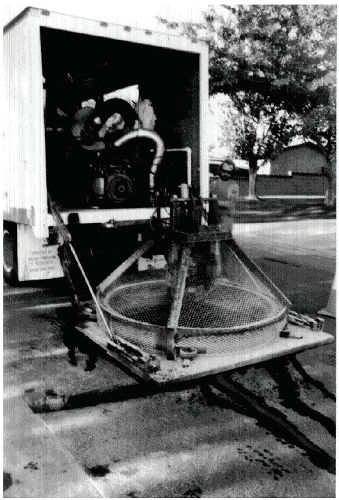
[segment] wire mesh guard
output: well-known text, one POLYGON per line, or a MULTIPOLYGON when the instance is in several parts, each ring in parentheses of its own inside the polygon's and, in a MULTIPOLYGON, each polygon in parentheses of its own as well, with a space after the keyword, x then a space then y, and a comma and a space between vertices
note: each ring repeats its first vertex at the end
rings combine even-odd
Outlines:
MULTIPOLYGON (((226 352, 235 353, 253 348, 258 345, 271 343, 278 336, 286 321, 287 308, 286 299, 269 281, 261 271, 251 264, 234 243, 220 242, 205 242, 194 247, 190 253, 183 283, 183 288, 174 340, 176 345, 205 349, 208 354, 218 355, 226 352)), ((157 354, 168 349, 169 326, 173 315, 173 302, 178 299, 175 286, 182 277, 182 267, 179 252, 177 261, 164 271, 147 271, 129 275, 125 273, 98 295, 112 331, 118 335, 152 353, 157 354)))

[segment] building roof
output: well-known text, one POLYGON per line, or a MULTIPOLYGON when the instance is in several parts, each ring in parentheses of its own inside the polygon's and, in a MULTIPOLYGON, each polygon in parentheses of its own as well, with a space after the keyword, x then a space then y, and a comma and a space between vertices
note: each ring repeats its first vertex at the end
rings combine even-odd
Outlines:
POLYGON ((326 156, 326 154, 323 148, 319 145, 315 143, 310 141, 306 141, 306 142, 294 145, 287 146, 280 150, 275 157, 275 158, 286 151, 294 150, 304 148, 302 147, 307 147, 316 151, 317 151, 325 156, 326 156))

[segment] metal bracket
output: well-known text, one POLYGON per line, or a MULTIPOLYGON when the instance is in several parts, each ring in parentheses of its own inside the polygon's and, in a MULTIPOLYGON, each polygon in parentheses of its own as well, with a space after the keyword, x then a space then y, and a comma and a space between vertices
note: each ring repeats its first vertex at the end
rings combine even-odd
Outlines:
POLYGON ((295 311, 289 311, 288 314, 288 321, 289 323, 304 327, 309 328, 314 331, 319 331, 323 329, 324 320, 323 319, 319 317, 313 318, 305 314, 298 313, 295 311))

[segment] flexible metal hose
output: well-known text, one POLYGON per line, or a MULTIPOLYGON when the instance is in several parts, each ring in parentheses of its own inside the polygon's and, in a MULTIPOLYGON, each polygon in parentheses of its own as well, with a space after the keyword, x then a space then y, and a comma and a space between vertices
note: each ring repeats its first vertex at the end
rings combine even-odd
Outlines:
POLYGON ((158 167, 163 157, 165 149, 163 140, 161 138, 156 132, 148 130, 140 129, 128 133, 114 142, 115 147, 119 147, 129 141, 138 138, 147 138, 153 140, 156 146, 156 149, 152 165, 150 170, 149 179, 150 189, 151 195, 154 194, 154 178, 158 167))

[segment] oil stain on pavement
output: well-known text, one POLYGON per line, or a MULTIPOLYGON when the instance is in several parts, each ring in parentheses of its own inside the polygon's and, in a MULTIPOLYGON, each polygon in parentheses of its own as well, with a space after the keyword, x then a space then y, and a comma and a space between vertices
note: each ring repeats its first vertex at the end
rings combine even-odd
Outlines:
POLYGON ((8 490, 13 484, 13 482, 12 475, 9 473, 4 471, 3 474, 3 490, 4 492, 8 490))
MULTIPOLYGON (((332 437, 335 435, 335 423, 329 418, 321 414, 300 399, 301 393, 305 385, 304 377, 297 378, 300 373, 296 361, 285 359, 259 365, 255 368, 248 368, 217 376, 211 379, 210 393, 208 387, 204 388, 205 394, 212 404, 219 404, 227 408, 232 407, 235 411, 255 419, 258 426, 263 427, 274 435, 280 442, 289 446, 295 446, 301 450, 303 455, 307 457, 313 465, 335 475, 335 459, 326 450, 319 446, 306 436, 293 422, 293 416, 291 410, 309 419, 309 422, 317 423, 327 430, 332 437), (213 392, 213 387, 217 388, 218 393, 213 392)), ((239 448, 238 452, 244 455, 245 460, 260 462, 266 467, 269 465, 257 451, 258 457, 244 453, 243 449, 239 448)), ((279 467, 275 463, 275 468, 270 470, 275 474, 274 479, 279 480, 279 467)), ((326 391, 322 391, 324 397, 333 396, 326 391)))
POLYGON ((88 468, 86 468, 86 472, 90 474, 91 476, 96 477, 103 477, 111 472, 110 471, 110 470, 107 463, 103 465, 98 465, 88 468))
POLYGON ((256 462, 262 466, 263 470, 268 474, 274 476, 274 480, 278 480, 283 477, 287 474, 291 473, 291 470, 284 466, 278 458, 273 456, 273 454, 266 448, 260 451, 250 445, 246 445, 245 447, 238 447, 237 450, 239 454, 243 457, 245 461, 252 463, 256 462))

